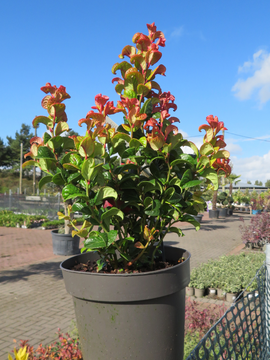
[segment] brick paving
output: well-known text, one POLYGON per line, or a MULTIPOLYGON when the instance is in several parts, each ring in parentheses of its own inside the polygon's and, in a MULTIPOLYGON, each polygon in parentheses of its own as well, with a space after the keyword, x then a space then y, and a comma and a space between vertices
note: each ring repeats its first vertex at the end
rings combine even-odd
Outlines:
MULTIPOLYGON (((55 256, 52 251, 52 243, 50 231, 32 229, 2 228, 0 230, 0 360, 7 360, 7 353, 13 349, 14 345, 13 340, 28 339, 30 344, 36 347, 41 343, 48 344, 57 339, 56 331, 59 327, 63 332, 72 330, 72 323, 75 319, 72 299, 65 289, 59 265, 66 257, 55 256)), ((180 238, 175 233, 167 235, 166 244, 188 249, 191 254, 191 269, 206 261, 227 254, 240 252, 243 247, 239 230, 241 216, 247 221, 252 217, 247 214, 237 213, 230 218, 214 220, 207 218, 209 214, 205 213, 200 231, 196 232, 193 227, 188 224, 182 224, 185 236, 180 238)), ((211 300, 210 304, 217 300, 211 300)))

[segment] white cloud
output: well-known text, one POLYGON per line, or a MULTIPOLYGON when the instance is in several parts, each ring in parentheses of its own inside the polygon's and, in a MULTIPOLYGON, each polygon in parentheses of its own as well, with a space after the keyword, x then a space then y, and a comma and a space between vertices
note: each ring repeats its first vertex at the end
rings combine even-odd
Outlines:
POLYGON ((227 150, 230 152, 231 156, 235 154, 239 154, 242 152, 242 148, 239 145, 232 142, 226 141, 227 144, 226 149, 227 150))
POLYGON ((245 79, 239 79, 232 88, 232 90, 237 98, 241 100, 245 100, 250 99, 254 94, 261 105, 270 100, 270 54, 264 50, 260 50, 253 55, 253 60, 245 62, 238 70, 239 73, 251 73, 251 75, 245 79))
POLYGON ((249 180, 254 184, 255 181, 258 180, 263 182, 263 185, 270 177, 270 151, 262 156, 254 156, 247 158, 243 158, 239 159, 239 158, 233 156, 231 159, 233 164, 233 173, 238 174, 236 175, 241 175, 241 181, 245 182, 249 180))
POLYGON ((177 38, 182 36, 183 35, 184 27, 182 26, 175 28, 173 32, 172 31, 171 36, 177 38))

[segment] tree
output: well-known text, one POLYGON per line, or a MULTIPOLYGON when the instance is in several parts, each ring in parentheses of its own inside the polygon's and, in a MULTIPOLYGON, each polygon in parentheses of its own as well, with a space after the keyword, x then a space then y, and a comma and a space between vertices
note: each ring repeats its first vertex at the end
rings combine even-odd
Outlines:
POLYGON ((251 181, 250 182, 248 179, 247 184, 252 184, 251 181))
POLYGON ((261 181, 256 180, 255 183, 255 185, 260 186, 262 186, 263 185, 261 181))
POLYGON ((0 137, 0 167, 6 167, 10 165, 10 160, 9 162, 10 155, 10 151, 9 147, 5 145, 2 139, 0 137))
POLYGON ((23 143, 23 154, 25 154, 29 152, 30 148, 30 141, 33 136, 34 136, 33 133, 30 133, 30 126, 22 123, 21 128, 19 134, 16 130, 15 137, 16 138, 14 138, 7 136, 9 152, 8 157, 9 164, 12 166, 17 165, 20 163, 20 144, 23 143))
POLYGON ((265 187, 266 187, 270 188, 270 180, 267 180, 265 183, 265 187))
POLYGON ((237 176, 236 174, 231 173, 227 178, 229 181, 230 185, 229 192, 230 196, 232 196, 233 184, 235 184, 235 185, 240 181, 239 177, 240 179, 241 175, 237 176))

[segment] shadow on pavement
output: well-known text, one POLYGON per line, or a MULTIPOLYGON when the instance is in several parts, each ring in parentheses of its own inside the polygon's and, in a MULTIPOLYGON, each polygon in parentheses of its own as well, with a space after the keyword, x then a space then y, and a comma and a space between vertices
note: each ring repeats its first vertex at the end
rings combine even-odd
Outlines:
POLYGON ((29 265, 23 268, 21 268, 10 270, 4 270, 0 272, 0 283, 7 282, 14 282, 18 281, 23 280, 27 281, 29 276, 42 274, 43 275, 47 275, 60 280, 62 279, 62 273, 60 269, 60 263, 62 262, 57 262, 53 261, 55 262, 44 262, 36 264, 29 265))

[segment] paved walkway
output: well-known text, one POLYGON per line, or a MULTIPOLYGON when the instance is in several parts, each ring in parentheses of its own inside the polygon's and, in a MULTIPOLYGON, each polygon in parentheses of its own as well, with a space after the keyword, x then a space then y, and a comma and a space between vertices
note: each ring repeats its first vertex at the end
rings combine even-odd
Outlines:
MULTIPOLYGON (((30 344, 36 347, 41 343, 48 344, 57 339, 56 331, 59 327, 63 332, 72 330, 72 323, 75 319, 72 298, 66 292, 59 265, 66 257, 55 256, 52 251, 51 235, 49 231, 8 228, 1 227, 0 232, 0 360, 7 360, 7 352, 12 350, 14 346, 14 340, 28 339, 30 344)), ((247 221, 251 219, 250 215, 238 213, 231 217, 225 219, 209 220, 207 212, 205 213, 200 231, 196 232, 188 223, 183 225, 185 236, 179 239, 176 234, 169 234, 166 240, 168 244, 188 249, 191 253, 191 269, 212 258, 217 258, 222 255, 240 251, 243 246, 239 229, 241 215, 247 221)))

